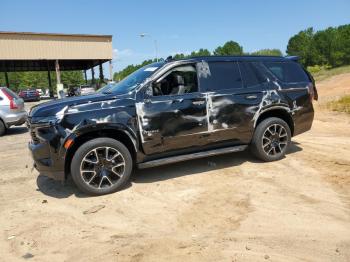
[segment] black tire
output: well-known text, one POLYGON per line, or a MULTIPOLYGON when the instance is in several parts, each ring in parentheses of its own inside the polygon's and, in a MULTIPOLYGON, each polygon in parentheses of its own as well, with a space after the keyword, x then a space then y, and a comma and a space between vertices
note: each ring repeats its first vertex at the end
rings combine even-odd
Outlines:
POLYGON ((133 167, 133 161, 129 150, 120 142, 114 139, 108 138, 96 138, 85 143, 78 148, 73 157, 71 164, 71 173, 73 181, 80 190, 90 195, 102 195, 115 192, 121 189, 128 181, 131 175, 133 167), (117 176, 113 169, 118 167, 116 166, 110 167, 115 164, 113 159, 117 159, 120 163, 124 161, 126 163, 120 167, 123 171, 121 176, 117 176), (109 148, 106 152, 106 158, 103 157, 103 149, 109 148), (111 152, 118 156, 107 157, 111 152), (81 170, 88 169, 89 171, 80 172, 81 170), (103 180, 100 185, 98 178, 103 180), (94 158, 96 159, 92 164, 91 159, 94 158), (88 180, 92 179, 91 184, 88 180), (95 175, 95 178, 91 178, 95 175))
POLYGON ((6 132, 6 127, 2 120, 0 118, 0 136, 3 136, 6 132))
POLYGON ((285 155, 291 140, 291 132, 288 124, 284 120, 275 117, 271 117, 264 120, 256 127, 251 144, 251 150, 254 155, 258 158, 262 160, 267 162, 274 161, 282 159, 285 155), (277 131, 273 132, 276 127, 277 131), (267 136, 270 135, 270 137, 267 136))

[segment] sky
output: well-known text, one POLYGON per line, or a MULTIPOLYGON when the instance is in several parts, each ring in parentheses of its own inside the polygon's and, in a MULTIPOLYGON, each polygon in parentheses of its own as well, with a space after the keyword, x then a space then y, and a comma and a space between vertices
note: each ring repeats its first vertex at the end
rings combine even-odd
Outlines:
POLYGON ((154 40, 156 40, 159 52, 159 56, 165 58, 176 53, 187 53, 202 48, 206 48, 212 51, 218 46, 230 40, 236 41, 242 46, 245 52, 250 52, 265 48, 277 48, 285 52, 288 41, 291 36, 309 27, 319 30, 332 26, 337 26, 350 23, 350 0, 289 0, 266 0, 262 1, 256 0, 237 1, 221 0, 186 0, 166 1, 154 0, 142 1, 130 0, 122 1, 100 0, 61 0, 57 1, 39 0, 26 1, 14 0, 0 0, 0 31, 43 32, 49 33, 108 34, 113 35, 113 70, 118 71, 130 64, 138 64, 144 60, 154 58, 155 52, 154 40), (141 38, 140 33, 147 33, 146 37, 141 38))

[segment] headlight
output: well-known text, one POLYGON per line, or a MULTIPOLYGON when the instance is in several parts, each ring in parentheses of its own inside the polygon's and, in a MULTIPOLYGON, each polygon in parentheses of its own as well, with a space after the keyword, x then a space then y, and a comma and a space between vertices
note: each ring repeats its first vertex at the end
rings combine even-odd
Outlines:
POLYGON ((62 119, 63 115, 53 115, 55 116, 39 117, 32 117, 31 122, 31 124, 46 125, 53 125, 55 124, 62 119))

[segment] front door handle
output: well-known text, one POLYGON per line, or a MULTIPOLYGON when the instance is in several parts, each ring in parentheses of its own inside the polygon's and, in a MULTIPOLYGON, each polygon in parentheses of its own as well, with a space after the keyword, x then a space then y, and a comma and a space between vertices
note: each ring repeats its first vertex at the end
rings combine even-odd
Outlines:
POLYGON ((252 99, 257 99, 257 95, 247 95, 246 97, 245 95, 245 99, 254 100, 252 99))

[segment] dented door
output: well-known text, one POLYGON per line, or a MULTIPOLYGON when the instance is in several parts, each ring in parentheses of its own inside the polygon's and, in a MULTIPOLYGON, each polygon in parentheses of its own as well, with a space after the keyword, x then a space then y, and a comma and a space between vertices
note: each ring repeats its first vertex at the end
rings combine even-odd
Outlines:
POLYGON ((207 123, 206 106, 206 96, 197 92, 180 95, 156 96, 150 98, 140 103, 137 103, 137 108, 139 120, 139 126, 143 148, 146 154, 151 154, 196 146, 203 144, 203 135, 208 129, 207 123))
POLYGON ((208 122, 208 143, 213 143, 225 141, 229 141, 233 143, 240 144, 249 143, 253 130, 253 120, 255 112, 262 100, 264 87, 259 84, 257 84, 248 88, 245 84, 238 63, 234 61, 212 61, 208 62, 202 61, 197 66, 201 90, 206 93, 207 98, 208 122))

